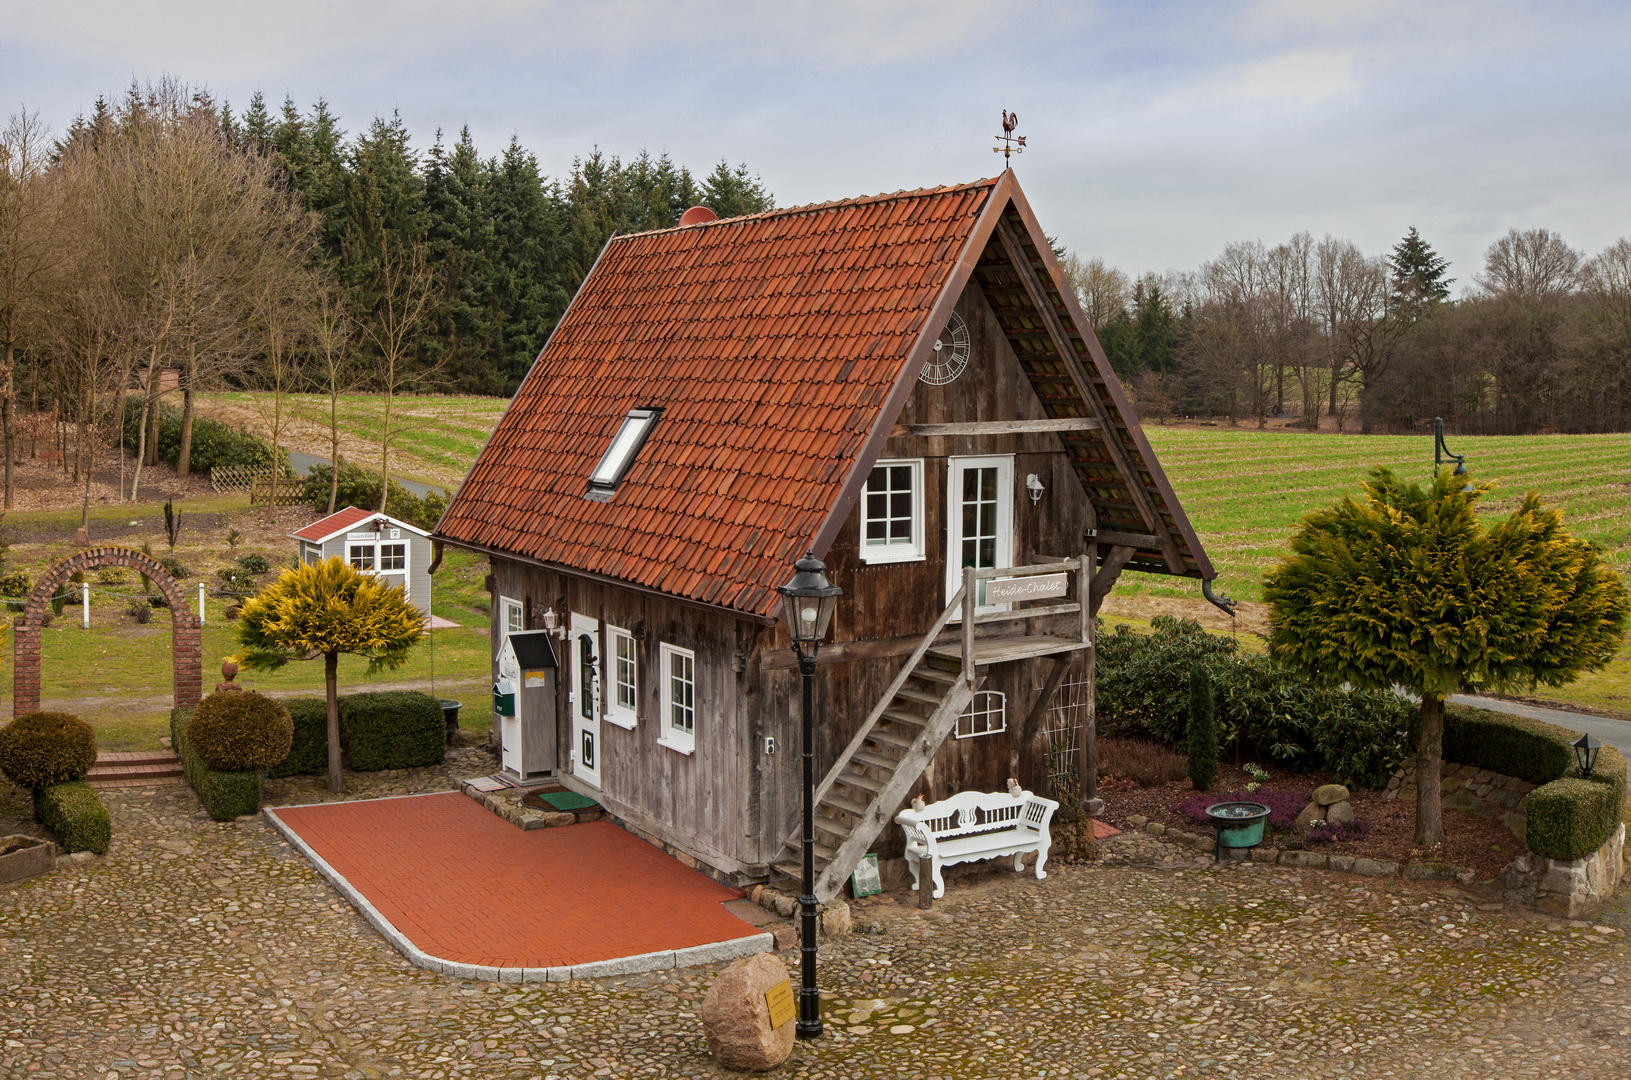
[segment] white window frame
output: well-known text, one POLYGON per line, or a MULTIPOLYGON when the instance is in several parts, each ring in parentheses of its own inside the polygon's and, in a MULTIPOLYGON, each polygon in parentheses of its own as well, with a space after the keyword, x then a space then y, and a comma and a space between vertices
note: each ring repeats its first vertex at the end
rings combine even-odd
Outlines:
POLYGON ((498 601, 498 616, 492 624, 499 634, 497 645, 501 646, 512 632, 519 632, 525 629, 525 609, 522 600, 500 595, 498 601), (514 628, 509 627, 509 616, 512 609, 518 616, 519 626, 514 628))
POLYGON ((695 730, 697 714, 696 687, 696 665, 694 652, 665 643, 660 646, 661 706, 661 734, 657 741, 661 745, 685 755, 691 755, 695 748, 695 730), (673 695, 675 658, 684 659, 689 665, 691 731, 674 726, 674 711, 678 704, 673 695))
POLYGON ((859 551, 862 562, 869 564, 886 564, 926 560, 925 521, 924 459, 887 459, 874 462, 873 468, 906 467, 910 469, 911 485, 911 540, 907 544, 869 543, 867 537, 869 501, 868 497, 871 475, 860 496, 859 551))
POLYGON ((631 730, 637 727, 640 681, 638 645, 630 631, 608 623, 605 627, 606 635, 605 661, 607 666, 605 683, 608 688, 604 701, 603 718, 620 727, 631 730), (625 684, 621 681, 620 650, 625 645, 629 648, 631 666, 629 687, 633 705, 622 705, 620 692, 625 684))
POLYGON ((345 543, 346 562, 355 569, 365 572, 373 572, 377 566, 378 550, 378 541, 349 541, 345 543), (365 561, 360 563, 358 559, 357 550, 367 550, 367 555, 365 561))
POLYGON ((963 739, 1001 733, 1007 730, 1006 693, 999 691, 980 691, 973 696, 967 709, 956 721, 955 739, 963 739))

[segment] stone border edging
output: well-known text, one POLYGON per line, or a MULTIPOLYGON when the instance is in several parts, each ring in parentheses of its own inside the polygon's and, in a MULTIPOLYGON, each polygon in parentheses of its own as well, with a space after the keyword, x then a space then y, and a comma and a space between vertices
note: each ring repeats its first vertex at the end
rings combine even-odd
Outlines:
MULTIPOLYGON (((295 849, 364 916, 365 920, 411 963, 424 969, 458 978, 505 983, 557 983, 583 979, 619 976, 733 960, 774 949, 774 934, 766 933, 681 949, 659 951, 568 966, 541 968, 508 968, 463 963, 435 957, 418 948, 382 914, 350 882, 307 844, 272 808, 263 808, 262 813, 295 849)), ((318 803, 305 806, 330 806, 336 803, 318 803)), ((411 797, 448 793, 433 792, 411 797)))
MULTIPOLYGON (((1326 869, 1375 877, 1391 877, 1401 873, 1400 864, 1392 861, 1301 850, 1284 851, 1264 845, 1250 848, 1246 861, 1307 869, 1326 869)), ((1189 846, 1204 853, 1214 853, 1216 849, 1214 837, 1187 832, 1158 823, 1146 821, 1135 826, 1138 831, 1150 836, 1189 846)), ((1474 872, 1445 864, 1411 863, 1402 867, 1402 876, 1407 880, 1448 881, 1470 884, 1474 879, 1474 872)))

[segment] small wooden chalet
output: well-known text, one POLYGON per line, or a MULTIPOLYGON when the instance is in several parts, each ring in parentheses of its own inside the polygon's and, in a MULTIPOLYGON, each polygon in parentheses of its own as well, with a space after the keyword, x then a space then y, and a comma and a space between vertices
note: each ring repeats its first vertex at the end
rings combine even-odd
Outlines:
POLYGON ((431 610, 431 570, 432 545, 429 532, 379 512, 369 511, 352 506, 344 508, 288 535, 299 543, 297 553, 302 563, 312 564, 334 555, 346 560, 355 568, 382 578, 387 584, 403 588, 407 600, 429 617, 431 610))
POLYGON ((1001 790, 1010 775, 1045 794, 1063 755, 1089 766, 1092 740, 1092 615, 1124 569, 1209 580, 1215 576, 1012 173, 994 180, 815 205, 614 238, 603 251, 434 532, 435 539, 491 556, 495 658, 508 632, 550 630, 561 640, 559 675, 530 679, 499 731, 533 745, 525 767, 599 800, 621 822, 738 884, 792 871, 800 801, 799 678, 777 595, 797 558, 812 549, 844 591, 818 671, 819 895, 834 897, 864 853, 901 854, 896 811, 917 792, 933 800, 963 789, 1001 790))

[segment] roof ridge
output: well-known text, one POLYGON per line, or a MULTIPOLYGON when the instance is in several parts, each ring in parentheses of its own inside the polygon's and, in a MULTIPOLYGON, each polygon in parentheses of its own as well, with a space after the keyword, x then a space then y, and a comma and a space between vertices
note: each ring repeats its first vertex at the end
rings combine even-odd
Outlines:
POLYGON ((990 177, 959 184, 911 189, 900 189, 896 191, 808 204, 713 220, 687 226, 674 225, 665 228, 615 234, 610 241, 617 241, 666 233, 694 230, 787 216, 792 216, 900 200, 961 193, 982 188, 994 188, 999 181, 1000 177, 990 177))

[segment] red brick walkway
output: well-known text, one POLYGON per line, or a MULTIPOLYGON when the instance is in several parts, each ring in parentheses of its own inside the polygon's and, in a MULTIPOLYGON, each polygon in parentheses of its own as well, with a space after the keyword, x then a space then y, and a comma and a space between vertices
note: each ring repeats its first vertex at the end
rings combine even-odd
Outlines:
POLYGON ((742 894, 690 869, 614 825, 604 821, 524 832, 459 793, 272 809, 278 816, 420 950, 443 960, 505 968, 560 967, 732 940, 762 933, 720 906, 742 894))

